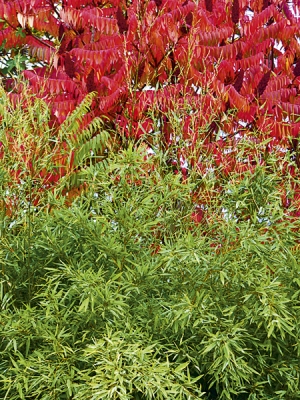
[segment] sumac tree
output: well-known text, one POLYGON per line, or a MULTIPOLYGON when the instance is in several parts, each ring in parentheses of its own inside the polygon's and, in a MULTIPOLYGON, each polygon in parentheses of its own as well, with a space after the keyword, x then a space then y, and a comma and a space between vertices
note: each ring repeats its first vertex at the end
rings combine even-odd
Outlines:
MULTIPOLYGON (((5 51, 14 48, 26 49, 33 62, 32 68, 24 71, 24 77, 29 81, 32 92, 46 100, 52 109, 52 125, 59 126, 89 92, 97 92, 96 98, 82 122, 81 129, 95 117, 104 118, 106 126, 114 131, 122 144, 129 139, 145 141, 152 151, 159 147, 170 154, 170 166, 186 175, 194 166, 203 175, 211 168, 226 176, 233 171, 243 172, 267 161, 268 155, 273 152, 290 153, 290 162, 284 164, 283 169, 292 179, 296 177, 300 162, 299 153, 299 85, 300 81, 299 6, 297 1, 255 1, 235 0, 231 3, 220 0, 190 1, 165 0, 155 1, 118 1, 66 0, 62 1, 42 0, 0 0, 1 27, 0 43, 5 51), (239 141, 249 142, 249 154, 241 158, 238 154, 239 141)), ((299 202, 299 190, 295 183, 293 199, 299 202)), ((7 90, 11 89, 11 81, 6 79, 7 90)), ((15 89, 10 96, 19 96, 15 89)))

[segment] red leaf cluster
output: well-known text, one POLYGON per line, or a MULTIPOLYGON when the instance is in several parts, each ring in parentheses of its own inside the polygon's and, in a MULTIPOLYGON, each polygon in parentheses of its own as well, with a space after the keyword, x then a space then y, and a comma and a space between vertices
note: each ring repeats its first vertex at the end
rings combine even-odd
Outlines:
MULTIPOLYGON (((163 149, 167 149, 183 141, 177 163, 191 167, 197 164, 202 154, 214 151, 216 164, 227 174, 231 171, 243 171, 249 167, 249 160, 235 160, 234 149, 241 138, 251 141, 256 131, 255 141, 262 143, 268 139, 277 144, 266 148, 267 153, 278 148, 299 153, 299 148, 292 147, 292 140, 299 139, 299 125, 298 118, 300 109, 299 88, 300 81, 299 6, 297 1, 279 1, 234 0, 230 8, 224 0, 187 1, 177 0, 159 0, 126 2, 118 0, 99 1, 83 0, 65 0, 60 8, 57 2, 42 0, 0 0, 0 44, 6 49, 26 46, 31 56, 46 66, 23 71, 34 92, 48 101, 52 108, 54 124, 60 125, 67 116, 89 92, 98 92, 97 99, 93 104, 92 115, 103 117, 119 134, 151 144, 159 130, 163 149), (179 130, 182 136, 178 139, 179 130)), ((295 159, 299 169, 299 155, 295 159)))

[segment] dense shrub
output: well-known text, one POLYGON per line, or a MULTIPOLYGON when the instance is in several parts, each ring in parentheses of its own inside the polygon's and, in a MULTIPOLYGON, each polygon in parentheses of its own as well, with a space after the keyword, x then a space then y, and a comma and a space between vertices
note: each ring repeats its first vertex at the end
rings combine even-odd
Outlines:
MULTIPOLYGON (((0 397, 8 400, 23 399, 193 399, 296 399, 300 396, 299 346, 300 322, 299 221, 282 207, 282 180, 287 194, 291 188, 288 180, 280 176, 280 163, 270 158, 265 166, 257 166, 252 173, 219 175, 213 170, 204 177, 191 170, 188 177, 173 172, 166 155, 160 153, 149 155, 143 146, 129 146, 119 154, 111 154, 101 163, 90 166, 79 175, 86 187, 71 204, 66 205, 65 198, 56 191, 46 193, 37 208, 28 202, 26 186, 33 183, 28 179, 19 186, 19 202, 12 216, 2 211, 0 223, 1 302, 0 335, 0 397), (219 194, 210 202, 200 202, 215 191, 219 194)), ((7 165, 1 162, 1 201, 10 195, 6 185, 7 165)))

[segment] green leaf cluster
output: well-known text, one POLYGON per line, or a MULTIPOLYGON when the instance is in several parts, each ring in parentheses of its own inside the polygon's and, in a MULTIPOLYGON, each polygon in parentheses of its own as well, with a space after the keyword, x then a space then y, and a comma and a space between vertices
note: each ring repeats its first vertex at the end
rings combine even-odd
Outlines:
MULTIPOLYGON (((87 163, 86 148, 78 159, 78 184, 85 187, 67 206, 61 186, 45 192, 37 205, 31 204, 29 195, 34 187, 36 177, 25 172, 26 164, 17 164, 26 178, 10 190, 9 175, 16 169, 7 157, 0 156, 0 397, 11 400, 28 399, 41 400, 132 399, 136 400, 165 399, 230 399, 235 400, 296 399, 300 398, 300 318, 299 219, 293 217, 293 210, 282 207, 282 190, 292 191, 293 183, 282 177, 277 159, 270 159, 251 173, 222 175, 213 171, 205 177, 190 169, 188 177, 174 174, 168 162, 169 156, 159 151, 149 156, 145 146, 130 144, 118 153, 108 152, 100 163, 87 163), (12 213, 7 213, 3 205, 13 201, 16 206, 12 213), (192 216, 201 209, 202 219, 197 220, 192 216), (212 201, 203 201, 210 192, 212 201), (195 191, 198 195, 197 205, 193 199, 195 191)), ((74 114, 60 132, 71 142, 81 116, 74 114)), ((82 147, 97 129, 97 123, 91 130, 78 135, 75 143, 82 147)), ((51 152, 46 151, 45 158, 51 165, 51 152)), ((87 112, 90 98, 82 106, 87 112)), ((47 120, 47 111, 41 103, 43 114, 47 120)), ((10 145, 3 140, 2 146, 10 145)))

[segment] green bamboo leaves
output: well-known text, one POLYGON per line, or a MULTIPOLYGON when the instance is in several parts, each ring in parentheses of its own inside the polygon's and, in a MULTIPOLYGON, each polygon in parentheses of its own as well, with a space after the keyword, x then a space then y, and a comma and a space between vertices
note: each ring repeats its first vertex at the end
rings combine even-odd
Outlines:
MULTIPOLYGON (((282 208, 280 166, 275 161, 243 175, 232 174, 226 179, 213 173, 199 182, 199 177, 192 171, 184 181, 181 174, 171 174, 165 155, 158 152, 149 156, 144 146, 130 146, 118 154, 108 154, 106 161, 82 170, 81 178, 86 182, 86 189, 67 207, 58 192, 45 194, 45 199, 52 207, 28 208, 28 203, 20 201, 13 215, 0 214, 0 397, 9 400, 31 399, 38 400, 125 400, 184 399, 257 400, 274 399, 290 400, 299 398, 300 376, 299 364, 300 350, 299 220, 282 208), (197 187, 199 207, 203 212, 202 220, 196 223, 192 217, 195 206, 190 198, 197 187), (218 198, 201 207, 201 195, 221 187, 218 198)), ((0 188, 1 200, 9 195, 4 184, 0 188)), ((20 199, 29 181, 19 187, 20 199)), ((284 187, 290 190, 287 180, 284 187)))

